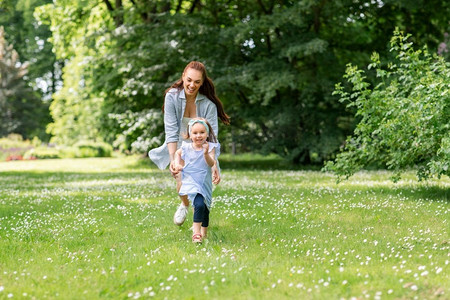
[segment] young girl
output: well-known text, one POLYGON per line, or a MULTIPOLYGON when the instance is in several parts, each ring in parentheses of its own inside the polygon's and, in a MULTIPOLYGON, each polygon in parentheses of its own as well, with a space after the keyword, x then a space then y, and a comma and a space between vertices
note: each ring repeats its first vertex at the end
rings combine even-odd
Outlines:
POLYGON ((206 238, 209 221, 209 216, 212 199, 212 184, 211 169, 220 153, 220 145, 217 141, 211 126, 205 118, 194 118, 188 123, 187 132, 187 138, 191 139, 192 143, 183 142, 181 148, 175 152, 175 169, 177 173, 182 172, 181 186, 179 193, 180 197, 191 202, 194 208, 193 227, 193 232, 192 241, 196 243, 201 243, 203 238, 206 238))

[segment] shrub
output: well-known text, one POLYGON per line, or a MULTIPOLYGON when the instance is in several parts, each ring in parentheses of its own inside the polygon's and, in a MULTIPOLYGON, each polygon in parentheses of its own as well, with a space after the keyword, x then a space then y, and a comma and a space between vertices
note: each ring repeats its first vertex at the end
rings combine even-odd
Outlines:
POLYGON ((62 147, 64 148, 60 148, 59 151, 61 158, 77 158, 81 157, 80 150, 76 147, 62 147))
POLYGON ((109 117, 117 122, 120 127, 123 131, 116 138, 113 144, 115 148, 117 148, 122 151, 126 152, 130 150, 134 153, 147 153, 152 148, 159 146, 164 141, 163 119, 162 112, 158 109, 146 109, 140 112, 135 112, 127 111, 122 114, 110 114, 109 117))
POLYGON ((346 91, 338 83, 335 93, 340 95, 342 101, 349 101, 348 106, 357 108, 356 116, 360 118, 353 137, 349 137, 345 146, 334 162, 328 162, 325 169, 335 172, 341 178, 347 178, 360 169, 372 163, 380 163, 395 172, 394 180, 398 180, 402 172, 409 168, 416 168, 419 180, 433 176, 450 175, 450 89, 450 64, 440 57, 430 55, 426 49, 415 51, 408 41, 409 36, 404 36, 397 31, 391 41, 393 51, 397 53, 397 61, 389 63, 387 69, 383 68, 378 54, 374 54, 369 69, 374 68, 380 81, 374 88, 367 82, 363 71, 349 65, 345 77, 352 87, 351 91, 346 91))
POLYGON ((38 148, 31 149, 24 154, 24 159, 52 159, 61 158, 60 152, 57 148, 41 147, 36 147, 38 148))
POLYGON ((77 143, 72 147, 78 148, 78 153, 77 157, 110 157, 113 151, 112 146, 108 144, 103 142, 81 141, 77 143))
POLYGON ((0 138, 0 148, 4 149, 23 148, 27 148, 31 146, 31 143, 27 140, 23 140, 22 136, 18 134, 11 134, 6 137, 0 138))
POLYGON ((18 134, 11 134, 6 137, 0 138, 0 161, 9 160, 17 160, 21 159, 28 150, 32 148, 32 146, 28 140, 23 140, 22 136, 18 134))
POLYGON ((42 145, 42 143, 38 138, 34 138, 31 142, 27 140, 23 140, 22 136, 16 134, 12 134, 7 137, 0 139, 0 161, 8 160, 31 159, 44 159, 67 158, 101 157, 109 157, 112 155, 113 149, 111 145, 101 142, 81 141, 70 147, 50 147, 42 145))

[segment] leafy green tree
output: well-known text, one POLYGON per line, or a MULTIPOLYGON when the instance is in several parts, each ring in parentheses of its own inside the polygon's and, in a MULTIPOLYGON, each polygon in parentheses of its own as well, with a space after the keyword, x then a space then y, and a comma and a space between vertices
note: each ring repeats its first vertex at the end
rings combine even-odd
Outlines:
POLYGON ((4 26, 7 30, 5 37, 14 47, 22 61, 29 62, 26 75, 23 78, 28 86, 34 90, 36 95, 40 100, 35 103, 40 107, 33 114, 33 120, 38 121, 35 126, 34 134, 38 135, 41 139, 48 140, 48 136, 45 132, 46 124, 50 122, 50 116, 48 112, 48 108, 51 95, 56 91, 58 83, 60 80, 60 66, 52 52, 52 45, 47 40, 51 35, 49 28, 38 23, 33 16, 34 7, 36 7, 52 1, 50 0, 16 0, 14 1, 4 1, 0 13, 0 26, 4 26))
MULTIPOLYGON (((103 139, 109 142, 116 142, 118 147, 129 149, 134 142, 129 140, 130 134, 140 141, 151 141, 153 136, 137 136, 136 132, 148 133, 148 130, 137 129, 129 120, 145 120, 157 124, 161 124, 161 115, 157 113, 162 105, 162 92, 167 84, 167 77, 171 64, 161 63, 162 54, 166 52, 167 43, 161 38, 160 32, 169 30, 160 26, 161 15, 169 14, 170 6, 165 5, 167 1, 158 1, 146 8, 143 2, 132 3, 117 1, 113 4, 108 1, 101 2, 87 1, 60 1, 39 8, 36 12, 40 21, 50 25, 54 30, 51 40, 58 58, 67 60, 64 70, 64 84, 62 89, 54 95, 51 109, 54 122, 49 126, 49 130, 54 136, 53 141, 66 144, 72 144, 80 138, 87 139, 103 139), (165 80, 160 84, 154 82, 162 76, 165 80), (125 145, 119 145, 117 141, 123 141, 125 145), (153 108, 150 114, 147 108, 153 108)), ((150 131, 158 136, 162 130, 157 133, 150 131)))
POLYGON ((146 153, 150 149, 159 146, 164 142, 164 132, 162 112, 159 110, 151 109, 147 109, 139 112, 126 111, 125 113, 117 114, 110 114, 110 118, 116 121, 119 125, 122 131, 116 138, 113 144, 113 146, 125 152, 129 150, 135 151, 139 153, 146 153))
MULTIPOLYGON (((202 1, 181 1, 185 6, 177 11, 173 5, 154 6, 152 11, 147 10, 147 18, 131 17, 126 13, 118 34, 111 34, 111 42, 117 46, 110 49, 110 55, 98 60, 101 65, 94 67, 95 84, 110 87, 105 107, 109 107, 108 112, 117 113, 128 110, 138 111, 147 107, 160 107, 162 100, 161 91, 178 78, 178 73, 189 60, 204 60, 216 83, 219 94, 233 120, 231 128, 221 128, 221 140, 234 142, 241 151, 275 152, 297 163, 308 163, 325 159, 333 154, 355 125, 344 107, 332 94, 334 84, 345 70, 345 64, 350 60, 359 65, 369 61, 371 51, 378 50, 384 53, 388 41, 386 32, 391 32, 394 24, 416 26, 418 22, 430 22, 421 18, 417 22, 415 16, 421 12, 419 0, 409 7, 390 1, 382 6, 364 1, 357 7, 353 1, 216 1, 206 4, 202 1), (390 26, 380 26, 385 22, 390 26)), ((436 24, 443 24, 445 18, 438 10, 439 5, 435 3, 428 10, 436 24)), ((432 35, 420 30, 420 39, 423 43, 432 41, 432 35)))
POLYGON ((13 0, 0 0, 0 13, 3 13, 9 11, 13 6, 13 2, 14 4, 13 0))
POLYGON ((72 145, 81 140, 104 141, 103 137, 99 133, 101 126, 101 120, 103 101, 101 96, 91 92, 92 81, 89 75, 90 64, 103 54, 101 47, 97 48, 94 33, 104 31, 103 26, 107 26, 107 16, 106 9, 101 5, 90 5, 89 1, 59 1, 52 4, 47 4, 36 9, 35 14, 40 22, 52 28, 53 32, 51 40, 57 59, 65 61, 62 78, 64 85, 54 94, 50 108, 53 121, 47 129, 52 136, 52 142, 68 145, 72 145))
POLYGON ((5 30, 0 26, 0 120, 0 136, 5 136, 11 133, 18 133, 27 138, 34 136, 39 134, 39 117, 46 113, 41 104, 39 99, 31 89, 26 84, 24 77, 27 72, 28 64, 22 64, 19 60, 19 55, 5 39, 5 30))
POLYGON ((51 35, 49 27, 38 22, 34 17, 33 13, 36 7, 52 2, 51 0, 18 0, 10 3, 3 13, 0 13, 0 26, 7 28, 8 33, 7 37, 9 42, 13 44, 20 57, 25 61, 29 61, 30 64, 26 78, 28 84, 41 93, 45 99, 50 99, 51 94, 55 92, 60 78, 61 66, 62 62, 56 60, 54 53, 52 51, 52 45, 48 40, 51 35))
POLYGON ((374 69, 379 82, 375 86, 370 85, 364 72, 351 64, 348 65, 345 77, 351 88, 346 90, 340 83, 336 87, 336 94, 340 95, 342 102, 348 102, 347 106, 356 109, 356 115, 360 120, 352 137, 348 138, 345 147, 335 160, 327 163, 325 169, 335 172, 340 179, 349 177, 357 171, 374 163, 384 165, 395 172, 394 180, 398 180, 402 171, 409 168, 417 168, 417 175, 420 180, 433 176, 450 175, 450 64, 441 57, 430 54, 426 48, 414 51, 412 43, 407 40, 411 37, 396 31, 391 41, 392 50, 396 55, 396 60, 383 67, 378 54, 374 52, 369 69, 374 69))
MULTIPOLYGON (((319 162, 331 157, 348 134, 352 132, 355 122, 352 116, 332 93, 335 82, 339 81, 347 63, 351 61, 356 65, 364 65, 370 61, 370 55, 375 49, 383 57, 389 57, 388 46, 390 34, 396 25, 413 32, 418 45, 430 44, 430 48, 436 48, 442 35, 442 29, 447 27, 448 4, 435 0, 392 1, 327 0, 295 1, 261 0, 257 1, 217 0, 211 1, 193 0, 127 1, 60 0, 38 9, 37 15, 52 28, 52 41, 57 58, 66 60, 64 87, 54 98, 52 106, 53 123, 50 128, 56 139, 67 141, 76 139, 76 133, 91 134, 111 142, 122 136, 127 129, 117 122, 121 113, 126 120, 129 113, 136 115, 149 109, 158 110, 162 106, 164 90, 181 75, 181 71, 189 60, 200 60, 205 63, 216 84, 219 96, 232 120, 231 127, 222 127, 220 139, 227 149, 229 143, 234 143, 239 151, 275 152, 297 163, 319 162), (70 79, 69 72, 74 72, 79 77, 70 79), (87 108, 80 111, 79 106, 87 108)), ((143 136, 135 136, 136 139, 150 140, 149 131, 141 131, 143 136)), ((133 143, 126 142, 126 148, 133 143)))
POLYGON ((18 126, 18 120, 13 119, 13 106, 10 99, 20 93, 23 83, 21 80, 25 74, 26 66, 16 67, 16 63, 18 58, 17 52, 14 51, 12 47, 8 45, 4 37, 4 31, 3 27, 0 27, 0 114, 2 122, 0 124, 0 136, 4 136, 9 133, 13 132, 18 126))

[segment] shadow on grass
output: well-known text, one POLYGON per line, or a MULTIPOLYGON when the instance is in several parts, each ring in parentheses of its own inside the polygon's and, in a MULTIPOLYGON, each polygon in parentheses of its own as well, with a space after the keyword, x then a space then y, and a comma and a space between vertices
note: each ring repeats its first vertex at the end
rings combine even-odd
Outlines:
POLYGON ((291 162, 280 157, 274 154, 265 156, 257 154, 241 154, 237 155, 225 154, 219 157, 220 165, 222 169, 247 170, 303 170, 320 171, 322 167, 322 164, 302 165, 295 165, 291 162))
MULTIPOLYGON (((41 171, 9 171, 7 172, 2 172, 0 176, 0 186, 5 190, 14 190, 18 192, 41 191, 45 192, 49 189, 54 189, 65 188, 82 191, 84 189, 104 191, 105 187, 109 186, 117 188, 123 186, 132 186, 141 187, 144 181, 148 181, 148 188, 161 190, 167 188, 168 183, 160 181, 161 176, 167 175, 169 181, 169 175, 158 172, 131 172, 123 171, 99 173, 97 172, 63 172, 41 171), (160 182, 159 184, 155 185, 154 182, 160 182)), ((0 189, 0 195, 3 193, 0 189)))
MULTIPOLYGON (((148 157, 143 157, 132 162, 133 163, 126 164, 122 170, 114 170, 102 172, 87 172, 41 171, 37 170, 29 171, 8 171, 0 173, 0 186, 21 189, 38 189, 43 187, 38 184, 45 183, 55 183, 60 182, 55 186, 63 186, 69 183, 83 181, 106 181, 111 180, 111 185, 116 186, 137 184, 135 181, 155 178, 160 179, 165 176, 169 181, 170 177, 168 170, 160 171, 148 157), (123 180, 123 182, 118 182, 118 180, 123 180)), ((285 160, 275 155, 266 156, 250 154, 236 155, 225 154, 219 157, 220 165, 224 173, 228 170, 247 171, 270 170, 307 170, 320 171, 321 166, 294 166, 287 164, 285 160)), ((411 200, 442 200, 450 203, 450 189, 446 186, 427 181, 408 186, 392 184, 392 186, 380 187, 358 187, 358 189, 370 189, 378 193, 397 196, 400 194, 411 200)), ((165 184, 159 188, 166 188, 165 184)))
MULTIPOLYGON (((225 154, 219 157, 219 162, 221 169, 226 170, 226 169, 241 170, 301 170, 320 171, 323 166, 321 164, 311 165, 294 165, 280 157, 275 155, 270 155, 266 156, 255 154, 241 154, 237 155, 225 154)), ((157 169, 156 165, 147 157, 142 157, 133 163, 128 165, 127 168, 146 168, 157 169)))
POLYGON ((413 187, 403 186, 395 186, 395 184, 391 187, 370 188, 370 190, 374 190, 377 194, 392 195, 399 195, 403 196, 407 199, 413 199, 417 201, 421 200, 444 201, 450 204, 450 189, 442 186, 433 185, 424 183, 423 185, 418 183, 418 185, 413 187))
POLYGON ((16 183, 27 184, 26 179, 36 179, 37 181, 44 180, 57 181, 61 181, 65 183, 73 181, 79 181, 80 179, 93 180, 119 179, 124 178, 134 178, 138 179, 143 178, 160 177, 162 174, 158 172, 145 172, 141 171, 131 172, 126 171, 100 172, 71 172, 49 171, 8 171, 0 173, 0 182, 10 181, 12 177, 18 177, 22 178, 16 183))

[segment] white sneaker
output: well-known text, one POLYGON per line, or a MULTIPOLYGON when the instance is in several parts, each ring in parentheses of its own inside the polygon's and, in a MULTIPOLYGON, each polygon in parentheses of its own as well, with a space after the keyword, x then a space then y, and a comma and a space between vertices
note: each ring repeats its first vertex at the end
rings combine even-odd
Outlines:
POLYGON ((188 211, 188 206, 186 206, 182 203, 181 203, 174 215, 174 221, 175 225, 181 226, 184 222, 186 218, 188 211))

